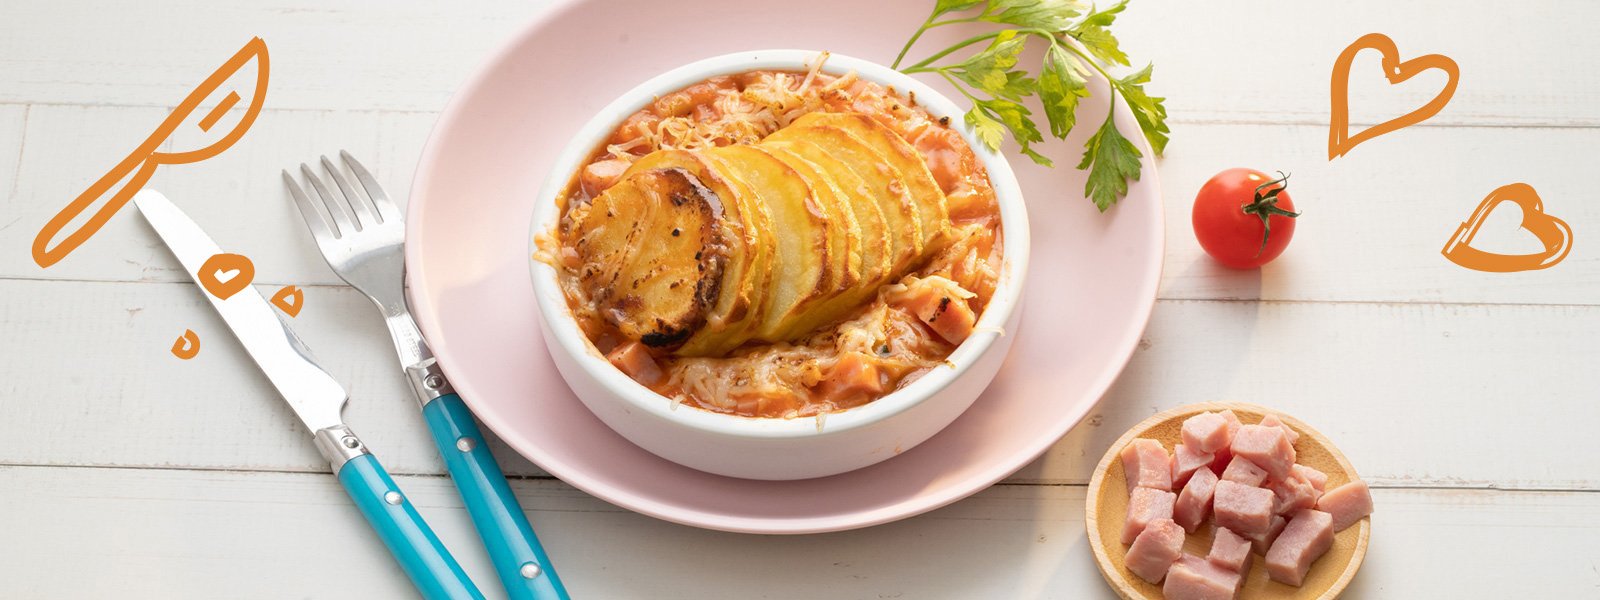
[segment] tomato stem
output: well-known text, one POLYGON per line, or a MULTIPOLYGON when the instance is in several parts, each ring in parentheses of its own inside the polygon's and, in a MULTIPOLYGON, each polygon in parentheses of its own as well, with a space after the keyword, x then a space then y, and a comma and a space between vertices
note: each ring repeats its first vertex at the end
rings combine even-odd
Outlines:
POLYGON ((1270 235, 1270 217, 1275 215, 1290 218, 1296 218, 1301 214, 1277 207, 1279 193, 1286 191, 1289 175, 1279 171, 1280 178, 1259 185, 1255 190, 1253 200, 1241 208, 1244 213, 1258 216, 1262 222, 1264 230, 1261 246, 1256 256, 1263 254, 1267 246, 1270 235))

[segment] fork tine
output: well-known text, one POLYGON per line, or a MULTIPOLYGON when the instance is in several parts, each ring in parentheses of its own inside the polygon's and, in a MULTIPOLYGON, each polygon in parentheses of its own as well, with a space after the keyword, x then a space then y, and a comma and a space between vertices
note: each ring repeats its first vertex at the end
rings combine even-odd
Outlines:
POLYGON ((378 213, 385 221, 401 221, 403 217, 398 209, 368 170, 347 151, 341 150, 340 155, 342 159, 355 175, 377 209, 378 213))
POLYGON ((325 156, 321 156, 321 163, 332 179, 351 208, 356 223, 364 229, 384 222, 380 215, 375 214, 374 209, 353 190, 345 175, 325 156))
POLYGON ((325 186, 307 164, 301 163, 301 172, 311 185, 328 214, 335 225, 334 232, 335 239, 342 238, 345 233, 355 233, 359 230, 346 214, 345 209, 336 205, 341 203, 333 200, 331 191, 325 186))
POLYGON ((317 210, 300 185, 287 170, 282 170, 282 175, 285 183, 289 189, 304 221, 312 233, 314 238, 320 245, 324 239, 334 239, 339 235, 335 230, 331 230, 329 224, 317 210))

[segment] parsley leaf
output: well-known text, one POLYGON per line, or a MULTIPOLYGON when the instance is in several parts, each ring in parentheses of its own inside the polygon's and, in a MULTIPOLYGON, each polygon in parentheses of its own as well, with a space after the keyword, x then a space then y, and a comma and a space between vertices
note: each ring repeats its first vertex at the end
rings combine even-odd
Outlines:
POLYGON ((1016 98, 1032 92, 1033 80, 1025 78, 1026 73, 1017 72, 1015 78, 1008 71, 1017 64, 1020 54, 1025 47, 1026 37, 1018 35, 1016 31, 1007 30, 1003 32, 984 50, 972 56, 951 70, 953 74, 973 87, 1001 97, 1016 98))
POLYGON ((975 107, 966 113, 964 119, 967 124, 973 127, 975 133, 979 140, 991 150, 998 151, 1005 131, 1003 124, 984 113, 981 108, 975 107))
POLYGON ((976 100, 978 107, 999 120, 1010 132, 1023 153, 1039 164, 1046 166, 1053 166, 1053 161, 1031 150, 1030 143, 1043 142, 1043 136, 1031 119, 1031 111, 1019 103, 1002 99, 976 100))
POLYGON ((1046 52, 1042 72, 1037 84, 1041 101, 1053 136, 1064 139, 1075 125, 1075 112, 1079 99, 1089 95, 1083 68, 1065 49, 1053 43, 1046 52))
POLYGON ((1084 193, 1090 197, 1100 211, 1104 212, 1122 196, 1126 194, 1129 180, 1137 181, 1140 177, 1142 153, 1116 129, 1113 110, 1099 130, 1088 140, 1084 156, 1077 169, 1090 169, 1084 193))
POLYGON ((1118 41, 1111 33, 1109 29, 1116 17, 1126 8, 1127 0, 1122 1, 1102 11, 1093 12, 1066 33, 1076 39, 1095 56, 1109 63, 1125 66, 1130 65, 1128 56, 1120 50, 1118 41))
POLYGON ((1163 104, 1165 98, 1148 96, 1142 86, 1150 81, 1153 65, 1147 65, 1144 69, 1125 77, 1115 80, 1113 84, 1126 99, 1140 127, 1157 155, 1162 154, 1169 139, 1167 134, 1171 131, 1165 123, 1166 110, 1163 104))
POLYGON ((1076 0, 989 0, 989 5, 982 17, 983 20, 1051 31, 1059 31, 1070 25, 1072 19, 1081 14, 1081 3, 1076 0))
POLYGON ((930 22, 938 17, 951 12, 966 10, 985 3, 986 0, 937 0, 933 15, 929 18, 930 22))

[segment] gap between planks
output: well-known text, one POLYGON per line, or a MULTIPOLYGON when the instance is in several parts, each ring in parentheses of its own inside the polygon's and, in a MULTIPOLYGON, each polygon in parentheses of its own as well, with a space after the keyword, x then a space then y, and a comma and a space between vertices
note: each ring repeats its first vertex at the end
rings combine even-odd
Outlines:
MULTIPOLYGON (((265 474, 329 476, 331 471, 252 468, 226 468, 194 466, 151 466, 127 465, 15 463, 0 461, 0 471, 11 469, 47 470, 52 469, 103 469, 107 470, 236 474, 265 474)), ((1551 487, 1507 487, 1492 483, 1453 485, 1445 485, 1434 483, 1415 485, 1398 485, 1391 483, 1368 483, 1372 489, 1411 491, 1469 491, 1503 493, 1553 494, 1600 494, 1600 489, 1551 487)), ((992 486, 1047 488, 1087 488, 1088 482, 1002 481, 992 486)), ((549 475, 522 475, 508 474, 504 477, 509 481, 552 482, 564 483, 557 477, 549 475)), ((448 478, 449 474, 391 471, 391 475, 404 477, 438 479, 448 478)))

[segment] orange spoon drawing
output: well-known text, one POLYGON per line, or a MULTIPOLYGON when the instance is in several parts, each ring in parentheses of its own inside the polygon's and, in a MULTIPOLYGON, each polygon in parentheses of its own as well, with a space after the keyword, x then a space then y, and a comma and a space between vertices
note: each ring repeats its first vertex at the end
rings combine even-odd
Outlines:
POLYGON ((1457 64, 1447 56, 1432 54, 1401 62, 1397 48, 1390 38, 1380 33, 1371 33, 1361 37, 1344 50, 1336 60, 1331 79, 1331 117, 1328 148, 1329 161, 1345 154, 1355 146, 1378 136, 1418 123, 1435 115, 1448 103, 1457 87, 1459 76, 1457 64), (1428 103, 1406 114, 1350 135, 1348 129, 1348 94, 1350 69, 1357 54, 1364 49, 1375 49, 1381 53, 1384 72, 1391 85, 1401 83, 1422 72, 1432 69, 1442 70, 1449 76, 1445 87, 1428 103))
MULTIPOLYGON (((259 38, 253 38, 187 96, 144 142, 47 222, 38 233, 32 245, 32 258, 41 268, 48 268, 61 260, 101 229, 150 179, 160 164, 174 165, 198 162, 225 151, 241 138, 251 126, 263 106, 268 83, 269 65, 266 44, 259 38), (241 120, 230 130, 208 145, 191 150, 162 152, 157 150, 196 110, 200 104, 253 59, 257 72, 250 102, 241 120), (117 184, 126 181, 106 202, 76 229, 57 239, 72 221, 84 214, 117 184)), ((237 92, 231 92, 195 124, 207 133, 239 99, 237 92)))
POLYGON ((1477 207, 1467 221, 1463 222, 1442 250, 1442 254, 1449 260, 1465 268, 1488 272, 1516 272, 1549 268, 1561 262, 1571 251, 1572 231, 1566 222, 1544 212, 1541 198, 1533 187, 1524 183, 1512 183, 1494 190, 1477 207), (1531 254, 1507 255, 1483 251, 1470 246, 1488 215, 1504 201, 1520 205, 1523 213, 1521 226, 1539 239, 1545 251, 1531 254))

